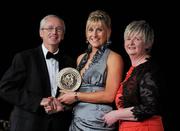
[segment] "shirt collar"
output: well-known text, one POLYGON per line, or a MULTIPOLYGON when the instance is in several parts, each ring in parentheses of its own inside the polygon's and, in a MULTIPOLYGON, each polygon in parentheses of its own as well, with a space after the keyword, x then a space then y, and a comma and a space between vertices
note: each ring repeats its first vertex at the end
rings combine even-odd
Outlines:
MULTIPOLYGON (((42 44, 42 49, 45 59, 47 54, 48 53, 48 49, 43 45, 45 44, 42 44)), ((57 54, 59 51, 59 47, 58 50, 54 53, 52 54, 57 54)))

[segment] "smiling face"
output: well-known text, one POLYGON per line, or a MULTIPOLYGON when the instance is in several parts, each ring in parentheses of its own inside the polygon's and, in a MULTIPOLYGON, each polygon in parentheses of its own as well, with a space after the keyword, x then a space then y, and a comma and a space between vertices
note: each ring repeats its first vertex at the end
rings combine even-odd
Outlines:
POLYGON ((133 56, 139 57, 143 55, 149 55, 151 49, 153 44, 154 38, 154 34, 153 30, 147 22, 143 20, 139 20, 141 21, 134 21, 129 24, 126 28, 124 34, 124 47, 127 53, 130 57, 133 56))
POLYGON ((58 46, 60 42, 60 41, 64 39, 64 21, 55 16, 50 16, 48 17, 42 21, 41 20, 40 29, 40 36, 42 39, 45 46, 58 46))
POLYGON ((86 37, 87 41, 91 44, 92 48, 98 48, 102 46, 103 44, 107 43, 108 39, 109 40, 111 33, 111 20, 108 14, 107 13, 100 10, 96 10, 96 11, 91 12, 88 18, 86 26, 86 37))
POLYGON ((146 44, 145 44, 143 35, 140 33, 132 33, 132 34, 126 37, 125 39, 124 46, 126 51, 129 56, 136 56, 134 55, 139 56, 146 54, 146 44))
POLYGON ((92 46, 92 47, 97 48, 101 46, 105 43, 107 42, 108 36, 108 30, 104 23, 100 21, 96 21, 98 22, 92 22, 88 25, 86 33, 86 37, 88 41, 92 46))

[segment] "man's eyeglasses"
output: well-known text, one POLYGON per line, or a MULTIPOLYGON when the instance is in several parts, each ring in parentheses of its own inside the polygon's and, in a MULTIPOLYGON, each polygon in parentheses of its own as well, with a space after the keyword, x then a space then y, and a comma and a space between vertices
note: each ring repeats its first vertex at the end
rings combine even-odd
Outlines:
POLYGON ((64 32, 64 31, 63 27, 49 27, 45 28, 41 28, 41 30, 47 30, 49 32, 53 32, 55 29, 55 31, 60 33, 64 32))

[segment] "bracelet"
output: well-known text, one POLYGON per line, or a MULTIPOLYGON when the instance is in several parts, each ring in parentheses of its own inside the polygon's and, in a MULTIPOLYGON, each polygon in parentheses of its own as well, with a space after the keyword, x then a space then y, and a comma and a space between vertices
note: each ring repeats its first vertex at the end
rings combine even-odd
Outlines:
POLYGON ((78 101, 79 101, 78 94, 78 92, 75 92, 74 96, 75 94, 75 100, 78 101))

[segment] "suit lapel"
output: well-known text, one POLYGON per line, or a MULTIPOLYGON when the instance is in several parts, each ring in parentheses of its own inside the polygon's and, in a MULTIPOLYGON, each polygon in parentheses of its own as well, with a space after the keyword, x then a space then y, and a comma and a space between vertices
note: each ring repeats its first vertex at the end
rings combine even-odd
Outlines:
POLYGON ((37 60, 36 62, 38 65, 37 64, 41 78, 41 81, 43 86, 41 87, 45 88, 41 90, 43 90, 45 95, 47 96, 51 96, 51 92, 50 81, 48 73, 48 71, 46 63, 43 52, 41 46, 38 48, 37 49, 37 55, 35 59, 37 60))

